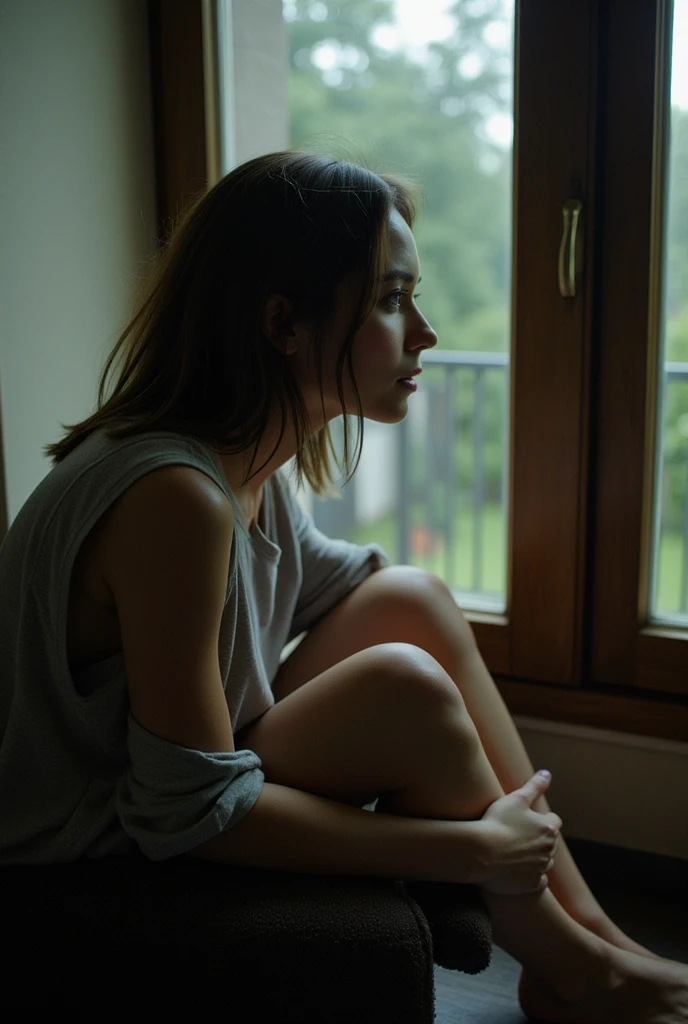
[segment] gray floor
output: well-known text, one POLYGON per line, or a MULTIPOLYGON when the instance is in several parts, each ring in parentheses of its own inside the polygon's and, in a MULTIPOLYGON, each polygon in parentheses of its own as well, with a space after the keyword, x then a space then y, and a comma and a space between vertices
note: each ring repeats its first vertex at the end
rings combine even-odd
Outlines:
MULTIPOLYGON (((473 976, 435 967, 436 1004, 435 1024, 523 1024, 527 1019, 521 1011, 516 996, 520 964, 500 948, 494 946, 492 964, 483 974, 473 976)), ((599 902, 610 916, 629 936, 655 953, 688 964, 688 921, 685 892, 665 893, 640 892, 629 887, 619 890, 593 884, 588 878, 590 886, 599 902)))

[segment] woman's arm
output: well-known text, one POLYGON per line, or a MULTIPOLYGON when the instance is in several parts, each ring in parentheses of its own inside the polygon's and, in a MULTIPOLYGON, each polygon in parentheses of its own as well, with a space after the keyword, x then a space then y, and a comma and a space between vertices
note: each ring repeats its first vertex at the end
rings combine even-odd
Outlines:
POLYGON ((257 802, 238 824, 188 852, 187 856, 251 867, 329 875, 372 876, 400 879, 479 884, 484 880, 487 856, 484 824, 480 821, 456 821, 406 817, 368 811, 310 793, 276 784, 265 783, 257 802))
POLYGON ((231 503, 203 473, 188 466, 172 465, 147 474, 125 492, 112 512, 103 557, 103 575, 115 601, 120 626, 131 711, 136 721, 155 736, 193 751, 234 752, 232 725, 223 689, 218 654, 218 641, 226 590, 234 528, 231 503))
POLYGON ((140 780, 141 766, 133 765, 132 784, 123 790, 126 822, 134 823, 158 858, 171 848, 185 855, 242 865, 308 873, 469 882, 479 881, 482 860, 481 823, 422 819, 371 812, 285 786, 265 782, 255 804, 230 827, 220 824, 212 838, 190 843, 199 809, 189 793, 183 798, 183 771, 173 767, 184 755, 201 757, 204 750, 216 757, 237 756, 217 658, 218 640, 233 533, 232 508, 200 474, 179 466, 149 474, 125 495, 113 520, 104 571, 118 608, 132 712, 142 737, 155 746, 165 740, 163 775, 170 785, 160 793, 155 771, 140 780), (181 812, 188 805, 189 823, 181 812))

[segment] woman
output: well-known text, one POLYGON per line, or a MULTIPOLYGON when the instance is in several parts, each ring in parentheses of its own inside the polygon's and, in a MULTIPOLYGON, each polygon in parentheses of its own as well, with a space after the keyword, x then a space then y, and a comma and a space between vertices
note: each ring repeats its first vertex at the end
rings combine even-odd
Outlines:
MULTIPOLYGON (((416 304, 420 270, 413 236, 414 198, 407 183, 353 165, 306 153, 279 153, 255 159, 231 172, 191 208, 164 255, 138 311, 113 350, 101 378, 98 411, 47 448, 55 466, 21 509, 0 552, 3 611, 0 801, 4 824, 0 863, 47 863, 140 850, 151 859, 188 856, 275 869, 481 885, 497 942, 523 964, 518 996, 532 1019, 678 1024, 688 1015, 687 968, 654 956, 620 931, 597 904, 558 834, 562 823, 543 799, 549 782, 534 771, 462 614, 439 578, 410 566, 390 566, 380 547, 328 540, 298 507, 281 468, 290 460, 318 495, 333 493, 329 421, 346 413, 365 418, 392 424, 405 418, 423 351, 438 340, 416 304), (113 394, 104 402, 105 380, 118 355, 125 360, 113 394), (26 768, 38 748, 50 759, 51 773, 26 768), (279 651, 304 630, 308 635, 280 666, 279 651), (377 798, 376 814, 362 809, 377 798)), ((344 468, 353 474, 345 419, 344 468)))

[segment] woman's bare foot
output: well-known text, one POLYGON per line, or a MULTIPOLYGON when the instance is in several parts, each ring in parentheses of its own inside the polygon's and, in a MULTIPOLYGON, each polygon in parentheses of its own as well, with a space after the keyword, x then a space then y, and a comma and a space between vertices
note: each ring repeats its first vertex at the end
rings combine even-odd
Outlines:
POLYGON ((685 1024, 688 1020, 688 967, 671 961, 650 959, 609 946, 606 951, 606 966, 597 979, 589 982, 575 994, 558 992, 545 979, 538 977, 531 971, 521 971, 518 994, 521 1007, 530 1020, 559 1024, 663 1024, 685 1024))

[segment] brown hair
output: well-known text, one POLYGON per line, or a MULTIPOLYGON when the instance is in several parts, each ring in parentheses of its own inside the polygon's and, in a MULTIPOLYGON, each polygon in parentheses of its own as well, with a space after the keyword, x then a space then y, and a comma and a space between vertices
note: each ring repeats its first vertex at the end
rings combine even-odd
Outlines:
POLYGON ((328 448, 341 470, 327 423, 312 433, 306 407, 285 355, 267 340, 261 328, 261 314, 268 295, 278 291, 293 302, 292 322, 308 318, 318 325, 314 341, 322 397, 322 331, 334 312, 337 286, 350 276, 361 282, 358 302, 336 363, 337 386, 344 416, 344 463, 348 481, 358 465, 363 438, 363 415, 351 359, 353 336, 374 307, 387 256, 388 216, 394 206, 411 227, 417 210, 414 185, 393 175, 378 175, 359 165, 308 152, 281 152, 256 158, 234 169, 189 207, 158 258, 137 309, 109 355, 100 377, 97 412, 81 422, 64 428, 68 436, 43 448, 56 465, 94 430, 105 427, 109 437, 119 439, 148 430, 169 430, 227 446, 215 449, 229 454, 243 452, 258 444, 267 424, 273 397, 280 405, 282 424, 278 445, 284 433, 287 406, 294 421, 297 442, 296 471, 300 486, 305 478, 318 496, 336 496, 328 448), (359 453, 351 469, 342 379, 345 361, 358 404, 359 453), (104 401, 107 378, 118 356, 124 361, 110 398, 104 401))

